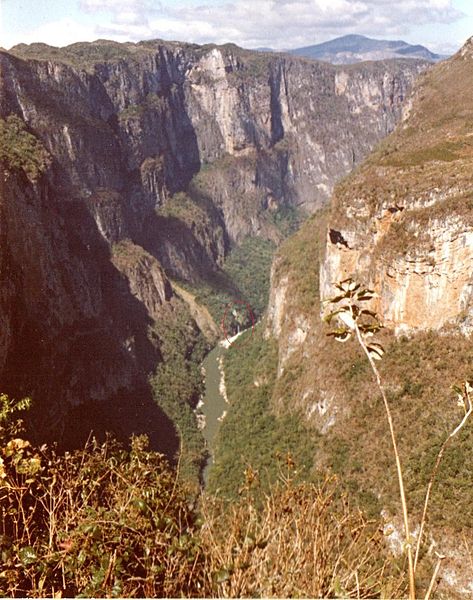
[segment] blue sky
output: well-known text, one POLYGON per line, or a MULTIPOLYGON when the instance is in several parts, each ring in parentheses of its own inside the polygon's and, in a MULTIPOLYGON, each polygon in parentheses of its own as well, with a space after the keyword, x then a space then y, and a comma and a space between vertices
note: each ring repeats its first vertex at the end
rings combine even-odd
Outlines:
POLYGON ((230 41, 246 47, 270 46, 276 49, 290 48, 317 43, 348 33, 361 33, 375 38, 400 39, 413 43, 421 43, 438 52, 449 53, 458 49, 473 32, 473 0, 333 0, 0 0, 0 46, 8 48, 17 43, 43 42, 59 46, 78 41, 90 41, 100 38, 128 41, 157 38, 171 39, 201 43, 211 42, 222 43, 230 41))

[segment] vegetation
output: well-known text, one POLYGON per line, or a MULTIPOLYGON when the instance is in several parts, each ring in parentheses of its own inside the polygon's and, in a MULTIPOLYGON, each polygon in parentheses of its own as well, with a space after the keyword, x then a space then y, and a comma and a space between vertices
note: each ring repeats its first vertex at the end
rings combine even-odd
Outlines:
MULTIPOLYGON (((340 325, 328 334, 341 342, 347 342, 352 336, 356 338, 367 358, 383 401, 388 423, 396 468, 404 527, 404 542, 403 546, 408 558, 409 596, 411 600, 416 599, 416 573, 432 488, 444 454, 449 444, 463 430, 473 411, 473 407, 470 395, 473 391, 473 388, 467 380, 462 387, 455 388, 458 398, 458 406, 462 408, 463 415, 441 445, 436 457, 428 483, 416 543, 411 533, 410 519, 405 488, 405 481, 391 408, 375 361, 381 360, 384 354, 384 348, 380 343, 371 339, 382 327, 375 313, 366 307, 365 303, 373 299, 375 295, 373 291, 363 288, 350 278, 336 285, 339 294, 327 301, 336 308, 324 318, 330 323, 335 317, 340 325)), ((426 600, 430 597, 444 556, 437 554, 438 560, 425 596, 426 600)))
POLYGON ((277 361, 277 351, 274 343, 263 339, 263 325, 258 325, 254 333, 246 332, 229 350, 225 357, 225 378, 228 398, 230 403, 228 411, 217 435, 215 461, 209 476, 209 490, 228 498, 236 498, 243 483, 242 479, 245 469, 250 465, 258 474, 262 490, 267 491, 278 478, 279 467, 289 456, 297 465, 297 481, 310 480, 317 447, 316 437, 305 427, 300 415, 292 414, 278 417, 271 411, 271 396, 275 381, 277 361))
POLYGON ((270 215, 270 219, 277 229, 282 234, 283 240, 295 233, 306 219, 306 215, 302 214, 296 207, 283 205, 270 215))
POLYGON ((2 568, 0 572, 0 594, 13 597, 221 597, 337 596, 363 598, 383 595, 401 595, 405 585, 399 566, 386 549, 379 523, 367 521, 359 510, 351 505, 340 484, 333 478, 325 478, 318 484, 294 484, 294 467, 289 463, 278 485, 256 502, 258 482, 253 471, 248 468, 242 498, 230 508, 220 500, 206 496, 197 510, 161 455, 148 451, 145 437, 132 438, 130 450, 125 450, 111 440, 99 444, 93 440, 82 450, 61 455, 46 446, 36 449, 21 437, 21 424, 13 418, 16 411, 28 408, 29 400, 15 403, 2 394, 0 418, 0 506, 3 515, 0 537, 2 568))
POLYGON ((143 597, 193 595, 203 577, 202 556, 194 532, 197 526, 196 513, 189 508, 186 498, 162 456, 147 450, 145 437, 133 438, 130 451, 126 451, 110 439, 102 445, 92 440, 82 451, 60 455, 53 449, 44 446, 35 450, 26 439, 21 438, 21 424, 11 421, 11 413, 23 407, 18 403, 11 403, 6 396, 1 396, 3 407, 1 416, 0 503, 2 514, 0 541, 2 564, 0 575, 0 595, 5 596, 40 597, 143 597))
POLYGON ((211 568, 219 597, 352 598, 403 597, 405 588, 405 582, 399 562, 389 554, 379 522, 366 520, 362 513, 354 508, 339 482, 333 477, 325 477, 317 484, 303 483, 297 484, 294 480, 294 464, 288 462, 278 483, 267 493, 262 493, 255 471, 248 467, 240 499, 229 506, 222 499, 209 498, 202 506, 204 521, 202 532, 205 548, 210 548, 211 568))
POLYGON ((323 245, 326 219, 326 211, 321 210, 307 220, 296 234, 290 237, 281 245, 275 263, 276 275, 277 279, 281 273, 290 274, 290 301, 296 303, 298 311, 309 313, 317 309, 319 301, 319 275, 320 257, 323 245))
POLYGON ((43 60, 52 60, 85 70, 93 71, 94 65, 106 62, 110 62, 115 63, 126 58, 131 59, 136 56, 149 54, 151 52, 145 46, 137 45, 130 43, 120 43, 109 40, 98 40, 92 43, 86 42, 80 42, 59 48, 42 43, 24 44, 19 44, 10 49, 10 53, 25 59, 43 60))
MULTIPOLYGON (((240 246, 236 246, 229 252, 221 271, 207 275, 207 279, 196 285, 180 282, 182 286, 194 294, 198 303, 207 307, 216 324, 221 327, 227 307, 236 301, 243 301, 249 304, 255 320, 261 319, 268 302, 271 264, 275 249, 274 243, 258 238, 247 237, 240 246)), ((250 327, 252 323, 251 317, 247 315, 242 327, 250 327)))
POLYGON ((118 113, 118 119, 121 121, 125 121, 132 118, 139 118, 146 114, 149 110, 162 110, 166 104, 164 98, 154 93, 150 93, 146 95, 145 103, 130 105, 118 113))
POLYGON ((223 269, 233 283, 237 286, 242 298, 249 303, 256 318, 260 318, 267 306, 269 294, 271 265, 275 247, 272 242, 258 238, 247 237, 242 243, 230 252, 225 262, 223 269))
POLYGON ((157 323, 152 334, 158 338, 163 360, 158 366, 151 380, 155 400, 176 426, 181 441, 180 458, 180 475, 182 480, 198 488, 202 469, 207 457, 204 439, 198 427, 194 409, 203 390, 203 383, 200 365, 207 350, 205 339, 192 321, 190 321, 185 311, 176 307, 172 320, 167 323, 157 323))
POLYGON ((27 130, 25 122, 16 115, 10 115, 4 119, 0 119, 0 161, 4 161, 9 169, 22 169, 31 180, 37 179, 46 169, 50 161, 47 151, 39 140, 27 130))

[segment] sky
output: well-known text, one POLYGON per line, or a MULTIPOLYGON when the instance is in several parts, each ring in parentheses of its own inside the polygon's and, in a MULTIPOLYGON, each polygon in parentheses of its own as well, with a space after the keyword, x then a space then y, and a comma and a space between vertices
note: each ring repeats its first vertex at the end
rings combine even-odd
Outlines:
POLYGON ((473 33, 473 0, 353 0, 0 0, 0 46, 7 49, 18 43, 44 42, 58 47, 79 41, 92 41, 98 39, 109 39, 119 41, 137 41, 156 38, 199 43, 221 43, 232 42, 247 48, 269 47, 278 50, 294 48, 319 43, 342 35, 356 33, 379 39, 402 39, 406 42, 425 45, 431 50, 446 54, 454 53, 473 33))

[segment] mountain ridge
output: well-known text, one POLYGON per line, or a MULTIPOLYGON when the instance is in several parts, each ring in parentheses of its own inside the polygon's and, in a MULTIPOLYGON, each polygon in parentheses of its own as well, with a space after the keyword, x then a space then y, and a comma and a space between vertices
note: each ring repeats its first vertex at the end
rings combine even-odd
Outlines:
POLYGON ((382 60, 401 57, 427 60, 433 62, 437 62, 447 57, 432 52, 420 44, 413 45, 400 40, 379 40, 356 34, 349 34, 319 44, 288 50, 290 54, 328 62, 334 64, 346 64, 374 60, 382 60))

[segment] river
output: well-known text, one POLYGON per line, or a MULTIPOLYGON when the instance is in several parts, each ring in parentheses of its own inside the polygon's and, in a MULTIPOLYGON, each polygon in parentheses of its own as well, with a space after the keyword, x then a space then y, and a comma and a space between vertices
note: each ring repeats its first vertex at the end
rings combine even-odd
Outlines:
POLYGON ((229 406, 225 397, 225 387, 220 364, 223 359, 227 349, 241 335, 248 330, 244 330, 229 339, 219 342, 215 348, 207 355, 202 364, 204 370, 205 384, 205 393, 199 406, 199 412, 205 416, 205 424, 202 430, 203 435, 206 441, 210 456, 203 472, 204 485, 207 484, 209 473, 213 463, 213 454, 215 450, 215 443, 220 424, 224 417, 229 406))
POLYGON ((202 364, 205 371, 205 393, 203 399, 203 404, 200 405, 200 411, 205 417, 205 425, 202 432, 206 441, 210 456, 204 470, 203 474, 204 484, 206 484, 208 479, 209 471, 213 463, 213 455, 216 435, 221 421, 228 407, 227 403, 220 389, 221 375, 219 367, 219 363, 226 351, 219 343, 206 357, 202 364))

